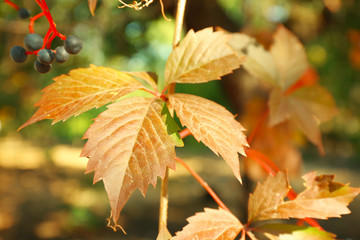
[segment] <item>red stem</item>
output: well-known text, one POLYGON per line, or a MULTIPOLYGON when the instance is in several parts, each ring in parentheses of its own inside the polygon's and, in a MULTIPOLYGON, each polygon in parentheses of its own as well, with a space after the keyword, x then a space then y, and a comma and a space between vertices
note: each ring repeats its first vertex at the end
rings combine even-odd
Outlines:
POLYGON ((203 187, 210 195, 220 207, 227 211, 231 213, 231 212, 221 200, 217 195, 203 179, 188 165, 181 159, 177 157, 176 156, 176 161, 183 165, 192 175, 203 187))
POLYGON ((4 3, 8 4, 10 6, 16 10, 19 10, 19 6, 18 6, 14 3, 9 0, 4 0, 4 3))
POLYGON ((56 25, 53 19, 49 9, 45 0, 35 0, 35 1, 39 6, 44 13, 44 14, 48 21, 51 29, 55 36, 56 38, 56 36, 64 40, 66 39, 66 37, 58 32, 56 28, 56 25))
POLYGON ((34 33, 34 29, 33 26, 36 20, 43 16, 44 16, 44 12, 42 12, 38 14, 33 17, 30 17, 30 21, 29 28, 30 33, 34 33))
POLYGON ((270 174, 270 175, 275 176, 279 169, 271 160, 270 158, 260 152, 257 151, 253 149, 247 148, 245 148, 245 151, 248 157, 253 160, 257 162, 260 166, 264 168, 264 170, 270 174))
POLYGON ((268 108, 267 108, 260 118, 260 119, 255 127, 248 138, 248 143, 251 144, 251 143, 259 131, 261 127, 266 120, 269 114, 270 113, 268 108))
POLYGON ((181 130, 179 133, 181 139, 182 139, 190 135, 192 135, 192 134, 188 128, 184 128, 186 129, 181 130))

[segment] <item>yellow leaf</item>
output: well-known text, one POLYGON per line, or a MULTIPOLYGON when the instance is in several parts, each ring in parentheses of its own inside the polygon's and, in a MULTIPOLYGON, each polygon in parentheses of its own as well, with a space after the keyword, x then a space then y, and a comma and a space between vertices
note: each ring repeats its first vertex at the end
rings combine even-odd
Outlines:
POLYGON ((271 47, 270 52, 271 53, 278 71, 278 85, 284 90, 288 89, 291 86, 301 77, 308 68, 307 56, 305 50, 303 46, 296 36, 289 31, 284 26, 280 25, 274 35, 274 43, 271 47))
POLYGON ((222 31, 213 32, 212 28, 207 28, 195 33, 193 30, 190 30, 185 37, 175 49, 171 53, 166 64, 165 73, 165 85, 172 83, 198 83, 207 82, 213 80, 218 80, 222 76, 230 73, 244 62, 245 57, 239 57, 237 53, 227 44, 231 36, 228 34, 222 31))
POLYGON ((97 108, 109 103, 135 90, 144 87, 141 83, 130 75, 110 68, 91 65, 89 68, 81 68, 73 70, 68 74, 64 74, 54 78, 54 83, 44 89, 42 97, 34 106, 39 108, 29 120, 19 128, 19 130, 36 122, 46 119, 53 119, 53 124, 60 121, 64 121, 73 116, 76 116, 93 108, 97 108))

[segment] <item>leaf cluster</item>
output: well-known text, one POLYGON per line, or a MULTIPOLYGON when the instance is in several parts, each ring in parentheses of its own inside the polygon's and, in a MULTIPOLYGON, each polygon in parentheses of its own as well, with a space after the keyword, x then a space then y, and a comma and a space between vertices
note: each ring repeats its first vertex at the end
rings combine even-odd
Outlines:
MULTIPOLYGON (((102 180, 110 202, 112 220, 116 227, 121 211, 133 192, 138 188, 145 197, 149 184, 156 185, 158 177, 164 178, 167 167, 175 170, 176 148, 184 145, 179 134, 180 128, 173 119, 174 111, 181 123, 193 136, 226 161, 236 179, 241 183, 239 154, 245 156, 249 145, 244 134, 245 128, 235 119, 233 114, 217 103, 195 95, 171 92, 175 84, 188 83, 203 83, 218 79, 243 65, 246 70, 259 79, 269 90, 269 125, 274 126, 287 121, 293 122, 322 151, 321 135, 318 126, 319 122, 329 120, 336 112, 335 103, 331 95, 316 82, 305 81, 302 77, 309 68, 304 49, 299 40, 281 25, 274 35, 274 43, 269 51, 256 44, 254 39, 242 34, 232 34, 207 28, 197 32, 190 30, 180 44, 174 48, 167 61, 165 68, 165 87, 156 82, 157 74, 144 72, 122 72, 109 68, 92 65, 88 68, 75 69, 54 79, 54 83, 44 89, 42 97, 35 105, 38 109, 35 113, 20 129, 44 119, 53 119, 53 124, 92 109, 107 105, 107 109, 98 116, 83 137, 87 141, 80 156, 89 158, 86 173, 94 172, 94 183, 102 180)), ((311 239, 334 239, 334 235, 312 227, 261 224, 255 227, 254 223, 267 220, 296 218, 301 219, 339 217, 350 212, 347 206, 356 196, 360 190, 333 181, 334 176, 327 175, 317 176, 314 172, 304 176, 306 189, 295 198, 285 201, 285 197, 292 191, 286 173, 280 171, 259 184, 249 198, 248 222, 244 225, 231 213, 223 209, 208 209, 188 219, 189 224, 172 239, 235 239, 241 232, 241 239, 245 239, 245 235, 257 240, 257 234, 261 233, 271 239, 303 239, 311 236, 311 239)), ((158 238, 168 239, 169 235, 166 229, 162 229, 158 238)))

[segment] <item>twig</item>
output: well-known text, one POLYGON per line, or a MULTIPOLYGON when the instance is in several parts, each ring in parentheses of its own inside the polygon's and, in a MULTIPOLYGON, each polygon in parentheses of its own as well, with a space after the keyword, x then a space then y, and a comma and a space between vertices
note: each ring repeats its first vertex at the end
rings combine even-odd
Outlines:
MULTIPOLYGON (((167 167, 165 176, 161 184, 160 208, 159 213, 159 229, 162 227, 166 228, 167 224, 168 199, 168 169, 167 167)), ((186 0, 178 0, 177 10, 176 17, 175 26, 175 30, 173 40, 173 47, 174 49, 179 42, 181 37, 181 32, 183 24, 183 20, 185 12, 186 0)), ((168 89, 168 93, 171 94, 175 92, 175 84, 170 84, 169 88, 168 89)))
POLYGON ((210 195, 220 207, 227 211, 231 213, 231 212, 221 200, 217 195, 203 179, 188 165, 181 159, 177 157, 176 160, 178 162, 184 166, 192 175, 204 188, 210 195))

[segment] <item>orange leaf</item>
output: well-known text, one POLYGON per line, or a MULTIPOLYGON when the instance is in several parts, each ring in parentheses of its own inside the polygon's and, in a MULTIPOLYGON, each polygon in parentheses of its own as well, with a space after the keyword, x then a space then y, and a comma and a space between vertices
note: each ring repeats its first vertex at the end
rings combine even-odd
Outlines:
POLYGON ((360 188, 352 188, 346 185, 332 181, 335 176, 329 175, 316 176, 316 172, 309 173, 304 176, 306 189, 297 196, 294 200, 286 201, 283 200, 289 190, 289 186, 287 177, 285 173, 280 172, 274 177, 269 176, 262 184, 258 184, 253 194, 250 195, 249 202, 249 221, 270 220, 270 219, 309 218, 326 219, 330 217, 339 217, 343 214, 347 214, 351 211, 346 207, 360 192, 360 188))
POLYGON ((190 30, 185 37, 176 48, 174 48, 167 61, 165 71, 165 85, 172 83, 200 83, 218 79, 222 76, 230 73, 244 62, 245 57, 239 57, 235 51, 227 44, 231 36, 228 34, 222 31, 213 32, 213 28, 206 28, 195 33, 193 30, 190 30))
POLYGON ((93 17, 95 15, 94 11, 95 11, 97 3, 97 0, 88 0, 89 9, 93 17))
POLYGON ((210 240, 219 240, 223 239, 230 240, 235 239, 240 232, 243 228, 243 227, 239 220, 235 216, 228 212, 220 208, 218 209, 213 209, 205 208, 205 212, 198 213, 194 216, 187 219, 189 223, 182 231, 176 233, 176 236, 171 239, 174 240, 189 240, 193 239, 210 240))
POLYGON ((243 132, 245 130, 239 122, 235 120, 233 115, 220 105, 216 103, 198 96, 186 94, 170 94, 169 99, 170 107, 174 109, 183 126, 186 126, 197 140, 202 142, 216 154, 220 154, 225 160, 232 170, 236 178, 241 182, 239 160, 238 152, 239 153, 245 156, 244 146, 248 146, 246 139, 246 137, 243 132))
POLYGON ((93 108, 98 108, 119 98, 135 90, 144 87, 140 82, 128 74, 109 68, 91 65, 89 68, 81 68, 73 70, 68 74, 64 74, 54 78, 54 83, 44 89, 42 97, 34 106, 39 108, 29 120, 19 128, 19 130, 36 122, 46 119, 53 119, 53 124, 60 121, 64 121, 73 116, 76 116, 93 108))
POLYGON ((80 156, 89 157, 86 173, 95 171, 94 178, 94 182, 103 180, 109 199, 112 211, 112 216, 115 223, 118 220, 120 212, 134 190, 138 187, 144 196, 150 183, 155 187, 158 175, 163 178, 165 174, 166 166, 175 169, 175 143, 172 138, 168 135, 165 123, 165 116, 160 115, 164 104, 161 100, 141 97, 129 97, 121 100, 108 106, 108 109, 97 117, 83 137, 88 139, 80 156))
POLYGON ((253 194, 250 194, 249 198, 248 213, 248 220, 249 222, 268 219, 272 219, 276 218, 276 211, 277 207, 283 203, 283 199, 287 194, 290 189, 290 186, 285 172, 280 171, 273 177, 269 175, 266 180, 262 183, 258 183, 255 190, 253 194))
POLYGON ((286 95, 279 89, 274 89, 271 93, 269 101, 270 113, 270 125, 271 127, 289 119, 293 121, 307 137, 311 142, 318 146, 320 152, 323 152, 322 140, 321 139, 321 133, 318 126, 320 121, 327 121, 337 114, 337 110, 334 99, 326 89, 316 84, 316 85, 300 88, 290 95, 286 95))

